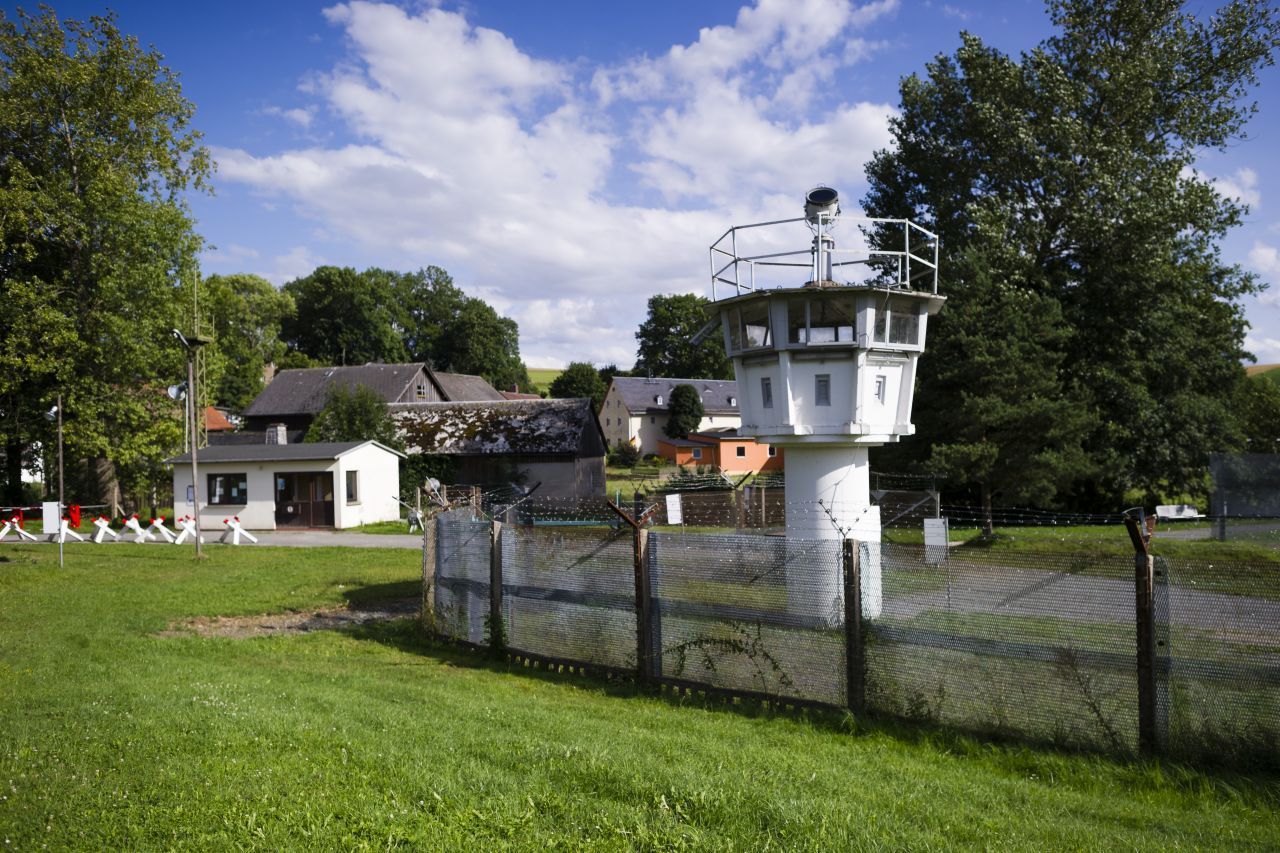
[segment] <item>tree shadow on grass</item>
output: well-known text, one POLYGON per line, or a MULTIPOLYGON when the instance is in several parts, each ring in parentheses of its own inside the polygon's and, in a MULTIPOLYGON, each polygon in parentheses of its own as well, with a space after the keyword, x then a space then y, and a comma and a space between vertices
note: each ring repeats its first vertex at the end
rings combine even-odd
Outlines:
POLYGON ((422 582, 419 580, 363 585, 357 580, 340 582, 344 588, 342 595, 348 607, 354 610, 364 609, 408 599, 420 600, 422 595, 422 582))

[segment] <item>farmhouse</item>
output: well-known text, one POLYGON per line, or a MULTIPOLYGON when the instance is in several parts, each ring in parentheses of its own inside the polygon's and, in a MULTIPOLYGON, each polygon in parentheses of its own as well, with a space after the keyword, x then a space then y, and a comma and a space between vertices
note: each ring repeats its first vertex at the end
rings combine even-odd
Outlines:
POLYGON ((678 385, 687 384, 695 388, 702 398, 704 416, 699 425, 699 431, 721 428, 737 428, 741 423, 737 395, 737 383, 730 380, 681 379, 676 378, 613 377, 600 412, 601 425, 610 448, 620 441, 633 443, 643 455, 660 453, 659 442, 666 438, 664 428, 669 418, 669 402, 672 390, 678 385))
POLYGON ((280 371, 244 412, 245 431, 262 434, 270 427, 283 424, 291 442, 304 433, 326 402, 330 389, 337 387, 353 390, 361 385, 369 388, 389 404, 421 402, 502 400, 502 394, 478 376, 437 372, 424 363, 386 364, 369 363, 361 366, 290 369, 280 371))
POLYGON ((487 487, 520 486, 527 488, 539 483, 539 497, 584 497, 604 495, 606 443, 589 399, 557 399, 454 403, 413 403, 392 405, 390 409, 408 452, 450 457, 454 468, 453 482, 487 487))
MULTIPOLYGON (((399 518, 399 463, 404 455, 375 441, 337 443, 216 445, 200 449, 198 463, 201 482, 200 526, 207 530, 220 530, 226 517, 237 516, 246 528, 266 530, 293 527, 327 527, 344 528, 399 518)), ((172 465, 176 514, 193 514, 191 457, 189 453, 167 460, 172 465)))

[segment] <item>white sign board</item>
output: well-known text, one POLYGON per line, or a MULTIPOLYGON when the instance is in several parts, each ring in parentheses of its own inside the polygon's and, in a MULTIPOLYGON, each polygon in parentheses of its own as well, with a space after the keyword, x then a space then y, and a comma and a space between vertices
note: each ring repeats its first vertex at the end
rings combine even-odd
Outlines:
POLYGON ((44 532, 50 535, 57 533, 60 529, 60 504, 56 501, 51 502, 47 501, 42 503, 42 519, 44 532))
POLYGON ((946 560, 948 545, 948 520, 944 518, 924 518, 924 529, 925 561, 929 564, 937 564, 946 560))
POLYGON ((683 525, 681 494, 666 494, 666 499, 667 522, 670 525, 683 525))

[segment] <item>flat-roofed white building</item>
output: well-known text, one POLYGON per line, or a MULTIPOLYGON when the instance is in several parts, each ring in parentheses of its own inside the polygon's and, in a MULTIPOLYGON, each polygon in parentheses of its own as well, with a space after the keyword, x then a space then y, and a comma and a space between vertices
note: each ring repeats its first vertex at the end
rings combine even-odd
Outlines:
MULTIPOLYGON (((197 461, 200 484, 200 526, 207 533, 222 530, 226 518, 237 517, 245 528, 261 530, 332 527, 340 529, 399 518, 399 462, 405 455, 370 439, 362 442, 279 444, 214 445, 200 449, 197 461)), ((191 458, 189 453, 172 458, 175 515, 193 515, 191 458)))

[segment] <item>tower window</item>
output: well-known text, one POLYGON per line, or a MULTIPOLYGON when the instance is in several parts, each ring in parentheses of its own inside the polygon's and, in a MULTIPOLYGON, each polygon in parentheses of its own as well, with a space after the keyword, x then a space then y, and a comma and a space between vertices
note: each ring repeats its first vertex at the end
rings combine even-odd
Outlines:
POLYGON ((770 377, 761 377, 762 408, 773 408, 773 401, 770 377))
POLYGON ((815 378, 815 406, 830 406, 830 374, 818 374, 815 378))

